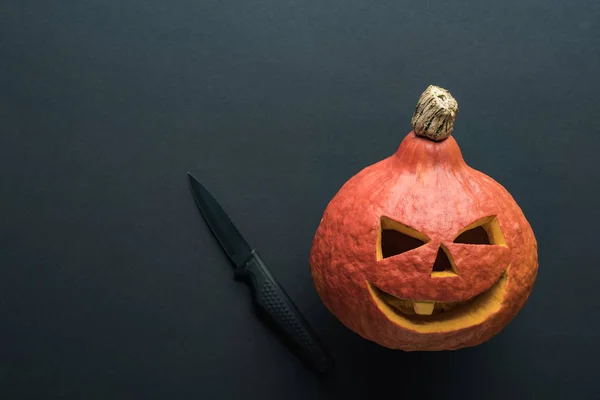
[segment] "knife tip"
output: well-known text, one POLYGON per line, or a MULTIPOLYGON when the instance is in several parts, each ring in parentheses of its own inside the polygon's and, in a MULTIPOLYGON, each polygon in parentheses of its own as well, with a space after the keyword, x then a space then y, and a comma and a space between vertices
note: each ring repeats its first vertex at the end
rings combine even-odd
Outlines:
POLYGON ((188 181, 188 182, 192 188, 196 188, 193 190, 196 191, 200 189, 202 189, 206 190, 203 185, 192 173, 188 172, 187 171, 188 181))

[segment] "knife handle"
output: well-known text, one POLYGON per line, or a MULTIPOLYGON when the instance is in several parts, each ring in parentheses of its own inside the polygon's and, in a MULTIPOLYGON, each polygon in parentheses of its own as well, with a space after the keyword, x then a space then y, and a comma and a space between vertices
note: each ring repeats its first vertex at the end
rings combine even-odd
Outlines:
POLYGON ((258 311, 276 329, 283 339, 299 358, 321 375, 327 372, 332 367, 332 360, 314 332, 287 294, 270 272, 256 251, 253 251, 244 267, 236 269, 236 278, 245 280, 250 284, 258 311))

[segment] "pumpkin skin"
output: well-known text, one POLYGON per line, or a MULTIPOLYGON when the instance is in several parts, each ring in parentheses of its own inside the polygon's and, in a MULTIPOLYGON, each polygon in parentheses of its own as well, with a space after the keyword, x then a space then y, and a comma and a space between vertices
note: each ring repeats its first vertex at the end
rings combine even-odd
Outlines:
POLYGON ((520 208, 506 189, 492 178, 466 165, 456 140, 450 136, 437 141, 417 135, 413 129, 404 139, 394 154, 364 169, 347 181, 328 204, 314 237, 309 260, 314 285, 323 303, 345 326, 367 339, 389 348, 407 351, 424 350, 451 350, 483 343, 499 333, 522 308, 532 289, 538 270, 537 244, 533 231, 520 208), (421 240, 421 246, 386 257, 382 254, 382 234, 390 228, 421 240), (477 226, 483 226, 487 232, 490 244, 455 243, 455 239, 464 231, 470 231, 477 226), (439 249, 445 252, 453 269, 443 272, 433 271, 439 249), (435 303, 437 307, 424 313, 411 313, 410 306, 435 303))

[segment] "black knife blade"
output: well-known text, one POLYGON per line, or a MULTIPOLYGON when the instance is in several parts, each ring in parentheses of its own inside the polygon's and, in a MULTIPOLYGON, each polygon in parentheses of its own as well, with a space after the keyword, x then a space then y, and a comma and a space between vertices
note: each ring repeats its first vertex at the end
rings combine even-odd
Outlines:
POLYGON ((252 249, 240 233, 218 202, 206 188, 198 180, 188 173, 192 194, 197 205, 207 224, 223 248, 230 259, 237 268, 242 268, 252 253, 252 249))
POLYGON ((319 374, 323 375, 331 369, 333 361, 313 330, 282 287, 266 266, 256 250, 249 245, 210 191, 188 172, 190 187, 196 203, 207 224, 223 248, 235 267, 235 277, 248 283, 252 291, 255 304, 260 316, 274 328, 284 342, 302 361, 319 374))

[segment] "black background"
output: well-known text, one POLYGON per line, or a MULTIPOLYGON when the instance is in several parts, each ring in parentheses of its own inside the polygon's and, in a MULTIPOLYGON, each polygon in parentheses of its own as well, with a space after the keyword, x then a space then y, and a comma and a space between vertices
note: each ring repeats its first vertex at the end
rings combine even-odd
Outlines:
POLYGON ((600 63, 600 4, 595 1, 358 1, 202 0, 46 1, 4 0, 0 4, 0 397, 4 398, 124 399, 141 398, 260 399, 391 398, 598 398, 597 340, 599 332, 598 179, 600 63), (468 163, 502 183, 515 196, 533 227, 539 243, 540 270, 534 290, 524 309, 501 334, 482 346, 453 352, 405 353, 381 348, 348 331, 323 307, 313 287, 307 263, 312 238, 326 204, 346 180, 366 166, 391 154, 408 131, 415 102, 429 83, 448 88, 458 100, 460 108, 454 134, 468 163), (198 213, 188 189, 185 172, 191 171, 211 189, 276 275, 335 356, 339 367, 328 383, 319 383, 255 318, 246 286, 233 280, 232 269, 198 213))

